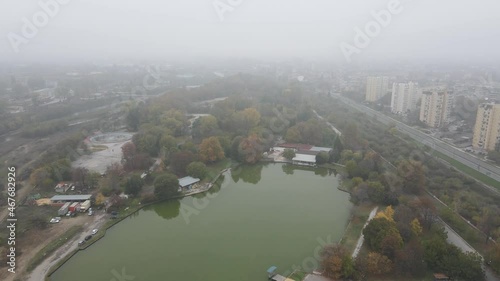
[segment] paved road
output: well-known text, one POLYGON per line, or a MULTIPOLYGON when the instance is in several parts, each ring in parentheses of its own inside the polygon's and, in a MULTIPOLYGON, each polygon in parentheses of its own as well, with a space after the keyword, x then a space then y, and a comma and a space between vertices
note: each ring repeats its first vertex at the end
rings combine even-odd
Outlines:
MULTIPOLYGON (((477 253, 477 251, 471 246, 448 225, 442 221, 441 222, 445 229, 448 235, 447 242, 456 246, 459 248, 464 252, 472 252, 477 253)), ((495 275, 489 267, 485 265, 483 265, 483 269, 485 270, 486 280, 489 281, 500 281, 499 277, 495 275)))
POLYGON ((27 280, 30 281, 38 281, 43 280, 46 275, 53 266, 57 264, 60 260, 77 249, 78 247, 78 241, 84 240, 85 237, 89 235, 91 230, 96 228, 99 229, 107 221, 108 215, 104 211, 100 211, 95 217, 94 221, 90 223, 85 224, 83 232, 76 236, 58 249, 54 253, 48 257, 32 271, 27 280))
MULTIPOLYGON (((354 108, 367 114, 377 120, 387 125, 394 124, 398 130, 406 134, 417 141, 434 149, 456 160, 473 169, 498 181, 500 181, 500 168, 471 155, 439 139, 435 138, 407 125, 370 108, 355 102, 338 94, 335 94, 336 97, 354 108)), ((491 189, 493 190, 499 192, 495 189, 491 189)))

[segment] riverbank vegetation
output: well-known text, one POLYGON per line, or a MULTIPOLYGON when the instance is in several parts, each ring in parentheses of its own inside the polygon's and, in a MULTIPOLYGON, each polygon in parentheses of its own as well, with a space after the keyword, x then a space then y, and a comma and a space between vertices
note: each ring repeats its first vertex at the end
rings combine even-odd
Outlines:
MULTIPOLYGON (((343 132, 344 140, 350 140, 346 144, 347 149, 342 151, 339 163, 345 165, 346 175, 343 186, 350 192, 352 201, 357 204, 372 203, 389 206, 386 211, 378 214, 363 231, 365 238, 365 248, 354 261, 349 260, 351 254, 337 247, 325 249, 323 261, 324 268, 329 276, 336 278, 356 278, 384 276, 390 279, 397 277, 418 278, 430 272, 442 272, 456 279, 473 280, 484 280, 481 257, 476 254, 466 254, 456 247, 446 243, 446 233, 437 221, 438 215, 443 214, 435 208, 440 204, 426 193, 430 191, 452 208, 450 212, 458 214, 475 224, 483 233, 483 245, 490 249, 496 248, 489 239, 497 239, 500 234, 498 219, 498 197, 482 187, 476 182, 431 157, 428 148, 417 146, 393 130, 367 118, 364 114, 353 111, 334 100, 326 101, 322 99, 317 102, 317 111, 325 116, 343 132), (350 270, 353 262, 355 271, 350 270)), ((452 222, 452 216, 443 216, 444 220, 452 222)))
MULTIPOLYGON (((80 142, 87 136, 82 131, 71 136, 35 160, 34 169, 27 171, 25 177, 45 195, 49 195, 57 181, 72 180, 95 195, 95 205, 104 206, 108 212, 120 212, 124 214, 142 204, 180 196, 178 177, 191 176, 200 178, 202 185, 211 183, 222 171, 236 163, 250 165, 258 163, 269 149, 279 141, 302 143, 333 148, 329 156, 322 153, 317 156, 317 164, 326 165, 333 163, 343 166, 344 186, 351 195, 351 200, 356 204, 389 206, 370 222, 365 230, 366 246, 358 257, 353 259, 346 248, 353 244, 353 239, 344 240, 344 244, 325 247, 322 264, 326 275, 339 279, 388 276, 418 277, 433 271, 443 272, 455 278, 483 279, 479 257, 462 253, 459 249, 446 243, 446 234, 436 221, 438 215, 451 224, 459 225, 435 207, 436 203, 426 192, 434 194, 457 214, 474 224, 484 235, 483 244, 494 250, 487 256, 492 258, 492 265, 500 271, 500 257, 490 243, 500 237, 500 197, 464 175, 434 159, 429 148, 419 147, 391 128, 384 126, 330 98, 303 95, 311 89, 297 81, 285 83, 251 75, 239 74, 234 76, 218 80, 196 89, 175 89, 144 102, 128 104, 124 125, 135 134, 130 142, 122 146, 122 162, 109 166, 103 176, 83 168, 71 168, 71 161, 82 154, 90 152, 80 142), (344 133, 341 138, 334 133, 329 125, 315 116, 313 108, 344 133), (209 106, 198 102, 210 98, 225 98, 209 106), (82 152, 75 155, 61 148, 82 152)), ((40 121, 44 124, 42 132, 35 127, 25 127, 24 134, 43 135, 54 126, 62 125, 48 118, 40 121)), ((362 232, 357 223, 346 231, 350 233, 362 232)), ((293 158, 293 151, 286 151, 285 159, 293 158)), ((283 169, 287 174, 294 171, 284 164, 283 169)), ((361 212, 356 219, 360 220, 365 216, 361 212)), ((255 164, 255 173, 259 173, 259 166, 255 164)), ((245 176, 233 172, 232 177, 245 176)), ((255 177, 246 181, 259 180, 255 177)))

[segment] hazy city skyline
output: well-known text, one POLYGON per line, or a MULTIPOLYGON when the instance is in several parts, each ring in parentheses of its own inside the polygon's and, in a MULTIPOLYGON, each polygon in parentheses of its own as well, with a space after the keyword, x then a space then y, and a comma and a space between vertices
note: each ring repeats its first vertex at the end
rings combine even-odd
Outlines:
POLYGON ((117 0, 102 1, 92 0, 43 0, 39 1, 4 1, 0 19, 0 32, 4 39, 0 41, 1 61, 38 61, 42 62, 67 61, 139 59, 159 59, 204 57, 225 58, 285 58, 294 57, 337 60, 349 63, 341 49, 342 43, 356 47, 355 40, 359 30, 364 31, 371 22, 375 21, 374 14, 388 9, 388 5, 399 5, 397 13, 391 15, 369 39, 368 43, 351 56, 351 60, 378 59, 489 61, 500 59, 497 51, 500 46, 500 19, 497 14, 500 3, 492 0, 481 1, 481 5, 472 1, 403 1, 391 0, 375 1, 281 0, 267 1, 259 0, 147 1, 117 0), (26 26, 32 23, 35 27, 35 32, 26 26))

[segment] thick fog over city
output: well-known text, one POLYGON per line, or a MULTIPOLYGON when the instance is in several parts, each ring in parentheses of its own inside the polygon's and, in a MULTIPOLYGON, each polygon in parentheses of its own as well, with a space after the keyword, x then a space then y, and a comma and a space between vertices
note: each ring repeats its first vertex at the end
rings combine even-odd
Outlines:
POLYGON ((0 32, 6 40, 1 40, 2 61, 41 61, 45 62, 144 59, 187 58, 199 57, 210 58, 265 58, 269 59, 297 57, 330 60, 342 60, 345 56, 341 45, 348 44, 359 50, 351 58, 388 60, 409 59, 414 61, 429 60, 489 61, 499 58, 500 18, 497 13, 500 4, 496 0, 471 1, 461 0, 429 1, 394 1, 378 0, 374 1, 288 0, 237 0, 225 1, 195 0, 191 1, 119 0, 10 1, 3 0, 0 15, 0 32))
POLYGON ((0 281, 158 281, 338 281, 500 281, 500 2, 494 0, 85 0, 0 0, 0 207, 0 281))

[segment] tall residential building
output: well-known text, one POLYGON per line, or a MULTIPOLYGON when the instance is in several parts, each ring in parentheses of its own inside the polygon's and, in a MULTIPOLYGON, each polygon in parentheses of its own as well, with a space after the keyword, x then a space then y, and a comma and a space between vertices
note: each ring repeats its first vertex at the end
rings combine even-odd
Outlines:
POLYGON ((500 138, 500 104, 486 103, 479 105, 477 113, 476 120, 474 128, 473 143, 473 147, 477 149, 489 150, 495 150, 500 138))
POLYGON ((438 128, 444 126, 448 122, 448 118, 451 110, 452 103, 450 94, 445 90, 436 90, 432 91, 426 91, 422 93, 422 97, 420 113, 420 120, 429 126, 434 128, 438 128))
POLYGON ((392 91, 391 104, 391 111, 396 114, 403 114, 407 112, 416 110, 418 100, 420 99, 421 93, 417 83, 410 82, 408 83, 393 83, 392 91))
POLYGON ((389 78, 385 76, 381 77, 367 77, 366 93, 365 100, 371 102, 375 102, 386 94, 388 90, 388 84, 389 78))

